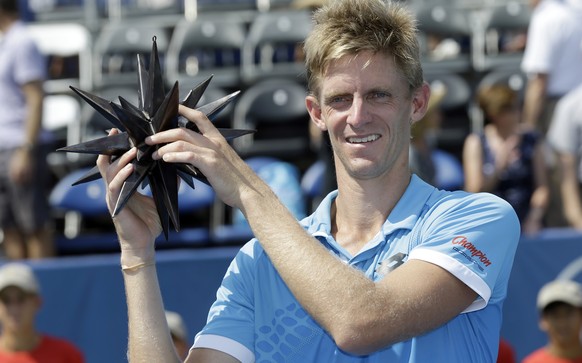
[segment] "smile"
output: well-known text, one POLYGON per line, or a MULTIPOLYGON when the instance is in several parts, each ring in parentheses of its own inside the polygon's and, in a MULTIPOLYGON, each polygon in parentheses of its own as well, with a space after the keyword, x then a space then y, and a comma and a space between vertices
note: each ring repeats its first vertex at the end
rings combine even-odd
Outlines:
POLYGON ((347 138, 347 141, 350 143, 354 144, 371 142, 376 140, 380 138, 380 135, 376 134, 375 134, 360 138, 356 137, 351 137, 347 138))

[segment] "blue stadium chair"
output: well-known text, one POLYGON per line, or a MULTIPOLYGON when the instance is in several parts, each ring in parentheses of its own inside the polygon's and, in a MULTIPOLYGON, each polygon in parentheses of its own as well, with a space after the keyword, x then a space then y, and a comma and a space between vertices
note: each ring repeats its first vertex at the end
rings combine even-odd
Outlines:
MULTIPOLYGON (((280 199, 298 219, 302 219, 306 214, 306 210, 301 188, 300 183, 300 176, 297 167, 289 163, 273 157, 257 156, 245 160, 250 167, 266 182, 267 182, 280 199)), ((238 209, 224 209, 225 205, 220 202, 217 206, 215 214, 224 216, 228 214, 223 221, 218 222, 212 229, 212 242, 218 244, 241 244, 253 238, 253 234, 244 217, 238 209), (228 219, 228 223, 224 221, 228 219)))
POLYGON ((180 215, 180 230, 176 231, 171 228, 169 232, 167 241, 162 233, 156 240, 157 248, 201 247, 208 245, 210 241, 210 233, 211 213, 213 205, 215 201, 215 193, 211 186, 195 180, 194 182, 195 188, 191 188, 187 183, 181 181, 178 192, 178 208, 180 215))
POLYGON ((324 189, 324 181, 327 168, 326 162, 322 160, 319 160, 314 163, 306 170, 301 179, 301 186, 308 205, 308 212, 312 213, 323 197, 325 197, 323 187, 324 189))
POLYGON ((440 189, 449 190, 459 190, 463 189, 464 183, 464 173, 462 165, 459 159, 452 154, 442 150, 437 149, 432 151, 432 157, 435 168, 436 175, 435 176, 435 186, 440 189))
MULTIPOLYGON (((214 217, 216 218, 211 229, 211 235, 212 243, 217 244, 241 244, 249 240, 254 237, 252 231, 247 223, 233 223, 236 214, 241 212, 227 207, 221 201, 217 200, 214 207, 214 217)), ((250 167, 256 172, 261 168, 271 163, 279 161, 276 158, 259 156, 245 160, 250 167)))
MULTIPOLYGON (((72 184, 84 175, 91 168, 83 168, 70 173, 59 181, 50 193, 49 201, 57 216, 63 216, 64 231, 58 234, 56 241, 59 254, 69 254, 110 252, 119 250, 117 239, 105 200, 106 192, 105 183, 101 179, 73 186, 72 184)), ((210 237, 210 213, 215 197, 214 191, 210 186, 195 180, 195 186, 194 190, 184 182, 180 184, 178 195, 178 204, 182 228, 178 231, 170 229, 167 241, 162 233, 156 241, 158 248, 194 247, 207 245, 210 237)), ((152 195, 147 185, 138 192, 147 195, 152 195)))
POLYGON ((105 197, 106 193, 105 184, 101 179, 73 186, 72 184, 84 175, 91 168, 83 168, 70 173, 57 182, 49 196, 49 202, 56 219, 63 219, 63 230, 54 237, 58 254, 73 254, 107 252, 119 250, 117 239, 106 203, 105 197))

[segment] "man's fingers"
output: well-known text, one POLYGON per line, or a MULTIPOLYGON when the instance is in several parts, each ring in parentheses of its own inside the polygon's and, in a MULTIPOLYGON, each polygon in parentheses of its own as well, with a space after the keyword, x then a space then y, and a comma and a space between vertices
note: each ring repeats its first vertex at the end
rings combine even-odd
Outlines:
MULTIPOLYGON (((100 154, 97 159, 96 164, 98 167, 103 178, 105 178, 105 177, 104 173, 108 166, 111 162, 111 157, 110 155, 106 155, 100 154)), ((109 130, 108 135, 109 136, 111 136, 119 133, 120 132, 116 129, 114 128, 109 130)))
POLYGON ((217 130, 212 123, 202 112, 195 110, 179 104, 179 108, 178 113, 185 117, 191 122, 195 123, 199 130, 203 134, 211 134, 217 130))

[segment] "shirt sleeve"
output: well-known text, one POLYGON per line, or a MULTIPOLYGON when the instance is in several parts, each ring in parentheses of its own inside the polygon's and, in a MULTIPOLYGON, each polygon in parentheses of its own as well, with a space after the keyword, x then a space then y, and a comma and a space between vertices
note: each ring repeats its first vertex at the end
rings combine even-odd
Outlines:
POLYGON ((553 49, 557 43, 557 39, 555 26, 552 22, 552 16, 547 16, 541 13, 541 9, 537 9, 532 16, 528 30, 526 47, 522 61, 522 69, 526 74, 545 73, 549 73, 552 69, 554 55, 557 54, 553 49))
POLYGON ((23 36, 19 47, 15 49, 15 57, 16 57, 14 78, 20 86, 33 81, 45 81, 47 74, 47 68, 46 59, 40 52, 33 40, 23 36))
POLYGON ((454 194, 434 208, 422 228, 421 241, 411 252, 409 259, 417 259, 426 261, 442 267, 458 278, 477 293, 478 297, 464 312, 482 309, 492 300, 500 301, 505 298, 510 271, 520 235, 520 225, 515 212, 509 204, 500 198, 488 193, 464 194, 454 194))
POLYGON ((192 348, 208 348, 218 350, 228 354, 245 363, 254 362, 254 323, 255 319, 254 312, 254 283, 255 279, 254 272, 255 259, 260 252, 259 244, 254 240, 243 246, 229 266, 221 285, 217 292, 217 298, 210 309, 206 325, 196 337, 192 348))

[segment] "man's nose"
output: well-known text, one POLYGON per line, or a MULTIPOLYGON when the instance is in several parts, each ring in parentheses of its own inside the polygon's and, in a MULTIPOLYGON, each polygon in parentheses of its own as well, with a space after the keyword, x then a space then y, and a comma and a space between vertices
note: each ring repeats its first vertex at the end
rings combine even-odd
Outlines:
POLYGON ((353 127, 358 128, 367 122, 368 116, 367 107, 365 100, 361 97, 354 97, 350 108, 347 123, 353 127))

